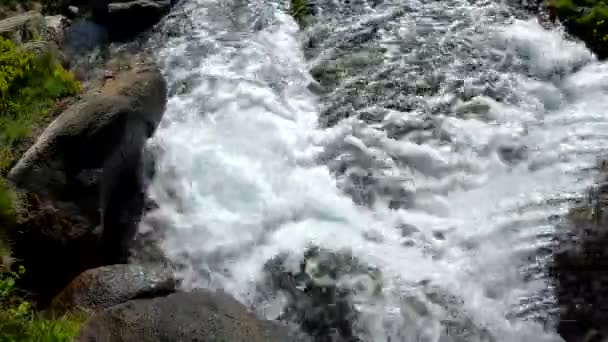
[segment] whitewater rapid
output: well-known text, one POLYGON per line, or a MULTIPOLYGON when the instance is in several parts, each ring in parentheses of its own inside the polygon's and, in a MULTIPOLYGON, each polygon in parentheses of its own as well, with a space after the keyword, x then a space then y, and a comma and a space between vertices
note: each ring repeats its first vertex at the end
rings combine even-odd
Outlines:
POLYGON ((550 317, 556 307, 546 269, 554 224, 593 181, 595 161, 608 145, 607 120, 608 65, 599 62, 581 43, 569 41, 559 29, 545 30, 537 21, 504 4, 481 1, 385 1, 321 2, 319 17, 303 31, 289 14, 285 3, 277 1, 184 0, 163 26, 167 35, 157 56, 172 91, 165 117, 148 147, 155 157, 155 175, 148 194, 158 207, 147 214, 140 227, 142 233, 163 227, 161 250, 179 266, 184 288, 223 288, 270 319, 278 317, 282 297, 261 303, 257 292, 264 279, 263 266, 280 253, 287 253, 298 261, 312 244, 335 252, 348 250, 361 261, 382 271, 382 295, 358 295, 360 337, 365 341, 559 341, 550 317))

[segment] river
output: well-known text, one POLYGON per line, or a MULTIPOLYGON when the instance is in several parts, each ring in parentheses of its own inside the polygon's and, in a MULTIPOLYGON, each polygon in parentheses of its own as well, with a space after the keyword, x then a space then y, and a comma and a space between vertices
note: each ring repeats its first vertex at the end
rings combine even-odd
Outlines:
POLYGON ((149 145, 156 158, 156 174, 148 192, 159 207, 147 214, 140 227, 143 233, 155 225, 166 229, 159 247, 179 267, 184 288, 207 287, 224 289, 268 318, 277 318, 286 300, 280 293, 262 298, 266 263, 281 253, 295 266, 311 245, 336 253, 350 253, 359 261, 378 270, 382 277, 363 280, 345 272, 334 279, 342 286, 358 286, 353 302, 360 314, 354 324, 360 340, 378 342, 491 341, 536 342, 561 340, 555 332, 555 298, 547 270, 555 225, 594 180, 596 159, 608 146, 608 100, 608 64, 600 63, 582 43, 569 40, 559 28, 545 29, 533 16, 514 5, 486 0, 318 0, 316 16, 301 27, 290 15, 287 2, 271 0, 183 0, 161 27, 166 36, 156 54, 172 92, 164 119, 149 145), (378 285, 382 292, 364 290, 378 285))

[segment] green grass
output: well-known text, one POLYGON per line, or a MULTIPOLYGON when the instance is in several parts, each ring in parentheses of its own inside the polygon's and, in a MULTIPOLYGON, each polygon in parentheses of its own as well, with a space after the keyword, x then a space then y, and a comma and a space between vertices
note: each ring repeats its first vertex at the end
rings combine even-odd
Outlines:
POLYGON ((38 313, 33 310, 33 306, 27 299, 26 294, 18 290, 16 286, 17 279, 24 273, 25 269, 21 268, 18 272, 10 272, 0 273, 0 342, 65 342, 72 341, 86 317, 78 315, 55 317, 49 316, 43 313, 38 313))
POLYGON ((9 189, 4 180, 0 176, 0 273, 7 267, 10 267, 11 253, 10 243, 7 234, 13 228, 15 220, 15 212, 13 204, 14 200, 14 193, 9 189))
POLYGON ((50 121, 49 112, 60 98, 76 94, 79 90, 79 84, 51 55, 37 56, 17 48, 12 42, 0 38, 0 175, 5 174, 19 156, 15 152, 31 133, 34 128, 44 126, 50 121))
POLYGON ((569 32, 586 42, 589 47, 601 57, 608 57, 608 0, 548 0, 548 7, 554 9, 556 15, 565 25, 569 32))
MULTIPOLYGON (((28 295, 17 288, 17 281, 24 271, 22 267, 18 272, 10 272, 13 262, 10 256, 10 244, 7 237, 10 231, 15 228, 15 194, 3 178, 25 150, 33 141, 35 133, 45 127, 52 119, 51 111, 60 99, 80 92, 80 85, 69 72, 65 70, 51 54, 33 54, 0 37, 0 342, 66 342, 72 340, 83 321, 83 317, 75 316, 54 317, 44 312, 36 312, 33 305, 28 299, 28 295)), ((0 0, 0 8, 14 5, 15 1, 0 0)))

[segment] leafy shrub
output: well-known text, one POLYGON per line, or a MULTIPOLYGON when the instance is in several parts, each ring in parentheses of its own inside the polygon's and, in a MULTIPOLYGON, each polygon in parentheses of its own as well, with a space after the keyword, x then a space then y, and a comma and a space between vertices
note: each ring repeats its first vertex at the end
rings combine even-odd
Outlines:
POLYGON ((569 32, 586 42, 591 49, 601 57, 608 57, 608 0, 549 0, 548 7, 554 11, 554 12, 565 25, 569 32))
POLYGON ((0 38, 0 174, 6 173, 17 157, 14 152, 14 148, 25 140, 29 135, 34 127, 39 127, 47 124, 50 118, 48 114, 59 98, 75 94, 79 91, 79 85, 72 75, 62 67, 50 53, 38 56, 18 48, 10 41, 0 38))
POLYGON ((24 293, 20 292, 16 286, 16 282, 19 277, 24 274, 25 270, 21 267, 18 272, 0 273, 0 342, 66 342, 71 341, 78 331, 84 317, 76 316, 63 316, 56 319, 34 312, 32 305, 27 299, 24 293))

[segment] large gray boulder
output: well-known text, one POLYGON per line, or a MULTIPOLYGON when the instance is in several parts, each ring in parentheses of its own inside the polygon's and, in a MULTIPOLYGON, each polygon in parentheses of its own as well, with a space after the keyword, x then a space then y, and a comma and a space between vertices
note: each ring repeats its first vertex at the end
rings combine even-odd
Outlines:
POLYGON ((26 280, 35 292, 52 296, 82 271, 97 266, 126 262, 128 249, 143 209, 144 196, 141 162, 144 144, 153 133, 163 114, 167 98, 166 82, 158 69, 151 67, 141 67, 117 75, 99 88, 89 92, 55 119, 9 173, 8 180, 19 190, 20 198, 18 202, 19 222, 19 234, 12 237, 15 256, 24 262, 32 279, 26 280))
POLYGON ((90 314, 137 298, 165 295, 174 292, 176 287, 176 282, 171 269, 157 265, 116 264, 116 265, 104 266, 85 271, 77 277, 58 295, 54 299, 51 305, 51 310, 58 315, 68 312, 82 312, 90 314))
POLYGON ((177 293, 164 297, 133 300, 100 312, 92 316, 83 326, 75 342, 169 342, 173 341, 226 342, 286 342, 307 341, 308 339, 284 326, 274 322, 261 320, 233 298, 224 293, 201 290, 189 293, 177 293))
POLYGON ((0 37, 11 40, 17 44, 37 39, 45 38, 46 32, 46 22, 44 17, 39 12, 31 11, 26 13, 10 17, 0 21, 0 37))

